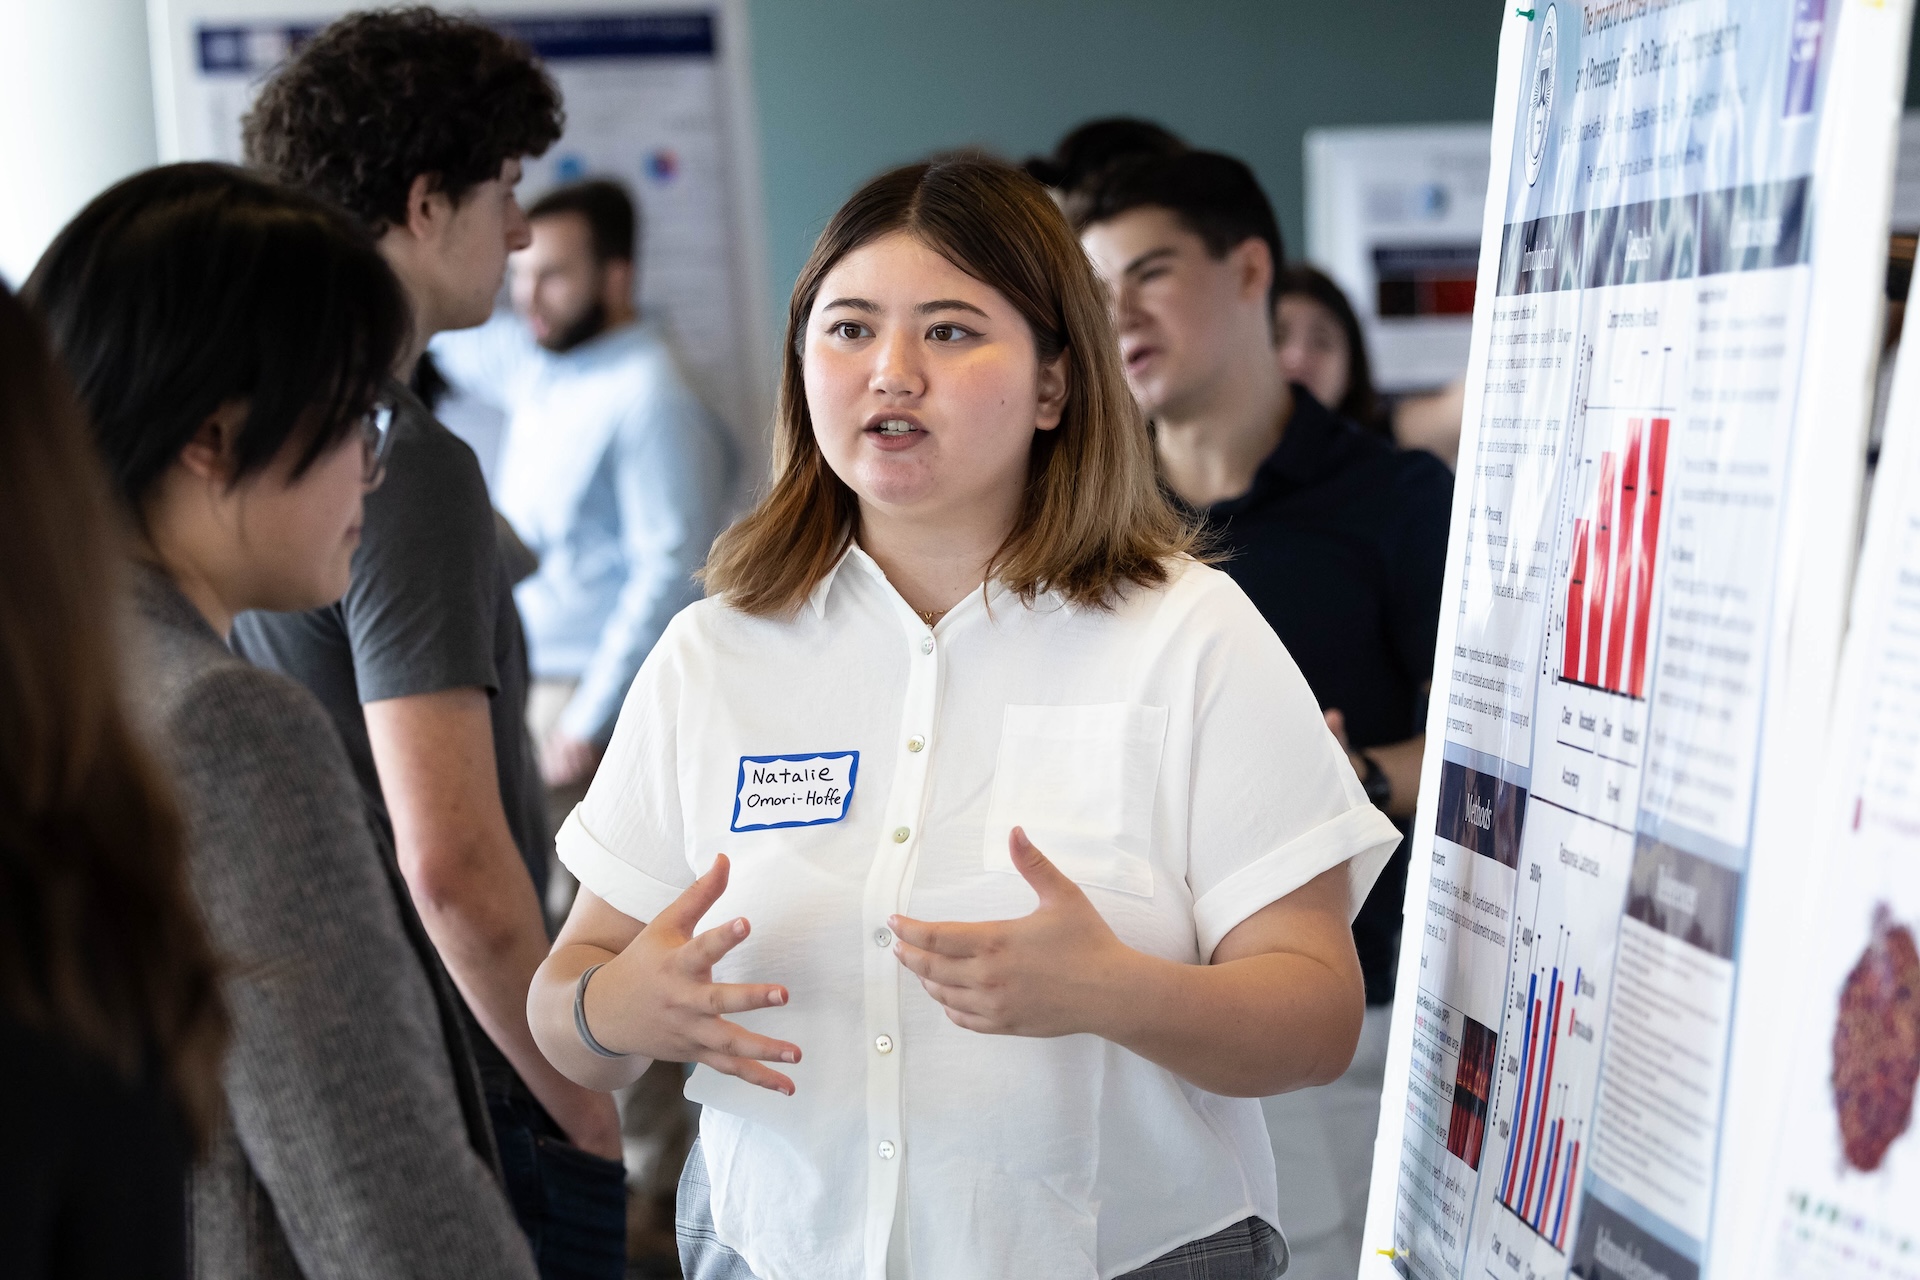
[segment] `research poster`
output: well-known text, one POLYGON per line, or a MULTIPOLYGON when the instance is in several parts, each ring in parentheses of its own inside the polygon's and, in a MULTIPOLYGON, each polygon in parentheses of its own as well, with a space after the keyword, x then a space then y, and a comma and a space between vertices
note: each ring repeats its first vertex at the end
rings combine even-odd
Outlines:
POLYGON ((1920 1135, 1912 1122, 1916 1082, 1920 1077, 1920 703, 1920 345, 1905 346, 1899 361, 1841 669, 1814 848, 1823 868, 1797 944, 1805 985, 1784 1008, 1793 1068, 1778 1115, 1780 1142, 1772 1167, 1756 1280, 1920 1280, 1920 1135))
POLYGON ((1688 1280, 1749 1275, 1728 1260, 1752 1248, 1775 1131, 1749 1104, 1776 1095, 1785 1043, 1777 1028, 1810 811, 1842 618, 1885 255, 1893 150, 1909 14, 1901 0, 1554 0, 1506 16, 1451 552, 1452 604, 1443 620, 1363 1274, 1439 1280, 1688 1280))
MULTIPOLYGON (((545 155, 529 163, 519 192, 525 204, 558 183, 589 176, 616 177, 633 193, 642 216, 641 304, 666 329, 675 352, 702 397, 736 431, 750 460, 761 457, 773 383, 765 343, 765 264, 758 170, 746 66, 746 6, 735 2, 569 3, 564 0, 497 0, 479 7, 484 20, 526 43, 541 59, 565 97, 566 133, 545 155)), ((152 0, 156 85, 163 149, 167 159, 241 159, 240 122, 264 78, 296 47, 349 6, 293 0, 152 0)))

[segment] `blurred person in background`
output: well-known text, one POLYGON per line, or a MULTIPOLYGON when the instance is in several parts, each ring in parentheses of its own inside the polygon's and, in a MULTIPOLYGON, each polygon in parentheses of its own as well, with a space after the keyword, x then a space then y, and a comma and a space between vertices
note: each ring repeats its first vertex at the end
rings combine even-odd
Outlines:
POLYGON ((1363 329, 1343 289, 1325 273, 1301 263, 1282 272, 1276 311, 1276 348, 1285 377, 1306 387, 1315 398, 1342 416, 1402 448, 1428 451, 1452 468, 1458 445, 1465 382, 1458 379, 1432 392, 1385 397, 1376 390, 1363 329))
POLYGON ((1358 318, 1343 290, 1325 273, 1304 264, 1282 270, 1276 294, 1274 346, 1285 380, 1303 386, 1318 401, 1338 415, 1385 439, 1393 438, 1372 380, 1371 364, 1358 318))
POLYGON ((534 683, 528 704, 555 830, 586 790, 633 676, 672 616, 701 595, 694 576, 723 523, 735 466, 728 432, 688 387, 657 326, 641 318, 636 303, 639 224, 632 197, 613 181, 590 180, 551 191, 528 210, 531 243, 510 257, 512 313, 500 312, 480 328, 440 334, 430 348, 438 367, 456 389, 509 415, 495 494, 499 508, 541 561, 539 570, 515 590, 526 628, 534 683))
MULTIPOLYGON (((236 658, 225 643, 242 610, 320 607, 345 592, 366 490, 378 484, 382 461, 376 404, 409 330, 403 295, 369 238, 335 208, 222 164, 184 164, 139 173, 98 196, 55 238, 26 287, 75 383, 132 534, 136 656, 131 687, 178 789, 187 827, 193 889, 225 966, 234 1035, 224 1079, 227 1106, 208 1158, 194 1170, 189 1225, 194 1274, 208 1279, 395 1276, 532 1280, 534 1264, 503 1192, 484 1108, 445 978, 373 829, 334 727, 306 689, 236 658)), ((112 1142, 93 1161, 114 1160, 112 1142)))
POLYGON ((1084 122, 1060 138, 1050 155, 1029 157, 1022 165, 1026 172, 1051 190, 1058 200, 1067 200, 1082 189, 1090 178, 1119 161, 1144 156, 1167 156, 1188 150, 1186 141, 1156 122, 1130 117, 1106 117, 1084 122))
POLYGON ((272 177, 340 205, 367 230, 402 285, 412 338, 395 360, 387 481, 366 499, 365 524, 345 598, 315 610, 247 613, 234 626, 242 654, 307 685, 331 715, 382 835, 391 838, 417 908, 463 999, 512 1201, 546 1279, 620 1276, 625 1262, 625 1195, 618 1120, 611 1098, 577 1087, 552 1068, 534 1045, 525 1014, 529 980, 548 948, 542 900, 550 851, 543 789, 526 723, 528 669, 524 634, 512 593, 515 571, 473 451, 449 432, 403 384, 433 334, 485 322, 504 276, 508 253, 528 245, 528 226, 514 195, 524 157, 541 154, 562 131, 559 93, 525 48, 483 25, 422 8, 353 13, 320 31, 266 81, 242 128, 248 161, 272 177))
MULTIPOLYGON (((1448 471, 1428 455, 1406 452, 1322 404, 1307 386, 1289 380, 1278 352, 1282 242, 1270 205, 1249 168, 1228 156, 1191 151, 1170 157, 1133 159, 1104 171, 1068 204, 1084 245, 1109 289, 1128 384, 1151 420, 1161 475, 1177 497, 1209 526, 1224 569, 1245 589, 1301 669, 1374 804, 1405 829, 1417 799, 1428 692, 1441 600, 1451 495, 1448 471)), ((1367 1015, 1354 1063, 1334 1085, 1264 1100, 1282 1182, 1282 1214, 1295 1255, 1290 1276, 1352 1278, 1359 1253, 1400 938, 1407 853, 1404 839, 1351 926, 1366 986, 1367 1015)))
POLYGON ((183 823, 160 768, 138 740, 123 698, 120 535, 77 403, 26 308, 0 283, 0 509, 8 513, 8 559, 0 580, 0 993, 0 1257, 17 1280, 169 1280, 186 1275, 186 1175, 194 1146, 209 1143, 222 1105, 218 1073, 228 1033, 216 958, 189 891, 183 823))

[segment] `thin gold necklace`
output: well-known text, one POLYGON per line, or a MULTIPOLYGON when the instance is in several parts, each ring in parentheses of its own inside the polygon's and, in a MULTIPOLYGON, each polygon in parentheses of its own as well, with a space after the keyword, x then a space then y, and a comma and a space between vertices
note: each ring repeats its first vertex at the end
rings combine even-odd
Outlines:
POLYGON ((916 611, 930 629, 940 620, 948 610, 931 610, 929 611, 916 611))

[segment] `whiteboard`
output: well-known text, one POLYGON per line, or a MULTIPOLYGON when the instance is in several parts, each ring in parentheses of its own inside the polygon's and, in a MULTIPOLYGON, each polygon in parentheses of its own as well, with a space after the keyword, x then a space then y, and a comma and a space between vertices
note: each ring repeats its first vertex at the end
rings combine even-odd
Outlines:
POLYGON ((1378 388, 1389 393, 1427 391, 1464 376, 1468 357, 1482 218, 1488 183, 1491 132, 1485 123, 1315 129, 1306 134, 1307 256, 1345 290, 1361 322, 1378 388))
MULTIPOLYGON (((774 378, 767 328, 766 256, 745 0, 479 0, 479 16, 529 44, 541 58, 563 94, 567 118, 564 136, 528 167, 519 193, 526 204, 555 185, 590 175, 617 177, 635 194, 642 213, 641 307, 662 325, 692 385, 741 441, 749 485, 764 474, 774 378)), ((262 80, 298 44, 351 7, 331 0, 148 0, 161 159, 240 160, 240 121, 262 80)))
POLYGON ((1442 620, 1362 1275, 1420 1280, 1743 1280, 1755 1274, 1783 1110, 1825 1104, 1785 1093, 1790 1008, 1805 958, 1810 836, 1849 580, 1868 393, 1875 364, 1910 0, 1544 0, 1503 12, 1496 111, 1442 620))

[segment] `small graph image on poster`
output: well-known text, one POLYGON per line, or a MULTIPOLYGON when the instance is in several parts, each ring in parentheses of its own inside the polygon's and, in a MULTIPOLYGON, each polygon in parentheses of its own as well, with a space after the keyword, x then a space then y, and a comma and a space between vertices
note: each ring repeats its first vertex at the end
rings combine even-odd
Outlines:
POLYGON ((1499 1039, 1499 1058, 1489 1102, 1489 1131, 1468 1252, 1496 1280, 1563 1274, 1582 1212, 1582 1189, 1587 1183, 1619 926, 1634 849, 1633 833, 1533 797, 1530 806, 1511 923, 1512 939, 1499 1039))
POLYGON ((1566 490, 1569 521, 1556 598, 1558 613, 1558 659, 1554 666, 1560 682, 1644 702, 1647 695, 1649 641, 1657 597, 1655 592, 1669 443, 1677 411, 1670 398, 1678 363, 1671 347, 1651 338, 1591 353, 1589 359, 1612 353, 1614 368, 1596 370, 1583 416, 1569 442, 1581 453, 1566 490))

